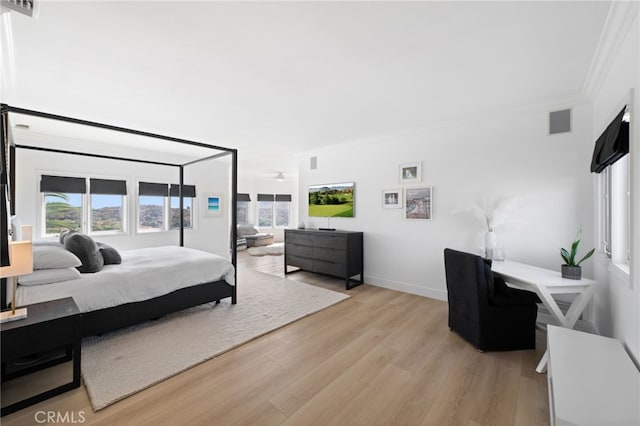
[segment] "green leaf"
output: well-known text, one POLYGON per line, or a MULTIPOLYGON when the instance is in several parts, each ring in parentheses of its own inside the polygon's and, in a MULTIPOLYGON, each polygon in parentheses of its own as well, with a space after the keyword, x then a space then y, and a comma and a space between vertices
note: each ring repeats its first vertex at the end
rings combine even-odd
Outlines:
POLYGON ((577 253, 578 245, 579 247, 580 240, 576 240, 572 243, 571 250, 570 258, 572 262, 572 265, 575 260, 575 257, 577 253))
POLYGON ((570 256, 567 250, 563 248, 561 248, 561 256, 567 265, 571 265, 570 260, 570 256))
POLYGON ((582 262, 590 257, 594 254, 595 250, 595 248, 594 248, 586 254, 576 265, 577 266, 579 266, 582 262))

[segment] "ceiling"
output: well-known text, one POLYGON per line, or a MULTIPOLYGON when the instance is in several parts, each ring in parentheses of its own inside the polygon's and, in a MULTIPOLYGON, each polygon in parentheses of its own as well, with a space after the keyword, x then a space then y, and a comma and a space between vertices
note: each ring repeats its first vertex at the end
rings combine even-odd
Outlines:
POLYGON ((277 170, 292 173, 298 165, 292 154, 332 145, 402 133, 486 111, 577 95, 582 92, 611 2, 588 1, 440 2, 265 2, 68 2, 42 1, 35 20, 14 12, 2 14, 2 100, 11 105, 223 146, 237 147, 242 170, 272 178, 277 170))

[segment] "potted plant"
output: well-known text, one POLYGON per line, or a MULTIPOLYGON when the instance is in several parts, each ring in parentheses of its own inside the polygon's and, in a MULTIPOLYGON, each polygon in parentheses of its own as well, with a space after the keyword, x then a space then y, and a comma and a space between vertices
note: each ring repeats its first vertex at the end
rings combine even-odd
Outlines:
POLYGON ((587 259, 592 256, 595 251, 595 247, 586 254, 586 255, 576 262, 576 256, 582 233, 582 226, 581 226, 574 240, 571 245, 571 250, 570 252, 563 248, 560 249, 561 256, 565 263, 561 268, 563 278, 575 279, 577 280, 581 279, 581 268, 580 264, 587 259))

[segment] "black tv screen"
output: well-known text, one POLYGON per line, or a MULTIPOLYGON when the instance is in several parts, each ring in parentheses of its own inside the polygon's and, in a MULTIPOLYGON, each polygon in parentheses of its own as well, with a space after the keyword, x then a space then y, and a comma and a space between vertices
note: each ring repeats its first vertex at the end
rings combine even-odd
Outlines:
POLYGON ((311 217, 354 217, 354 191, 355 185, 352 181, 346 183, 310 185, 308 193, 309 196, 308 201, 309 208, 307 214, 311 217))

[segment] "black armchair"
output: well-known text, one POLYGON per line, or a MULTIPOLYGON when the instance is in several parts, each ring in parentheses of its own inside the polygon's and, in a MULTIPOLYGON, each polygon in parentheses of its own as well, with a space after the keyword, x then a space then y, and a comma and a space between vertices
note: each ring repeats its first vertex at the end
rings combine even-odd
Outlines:
POLYGON ((444 252, 445 268, 449 309, 449 327, 481 351, 499 351, 529 349, 535 349, 535 328, 538 298, 535 293, 508 287, 500 277, 494 277, 491 267, 491 261, 475 255, 446 248, 444 252))

